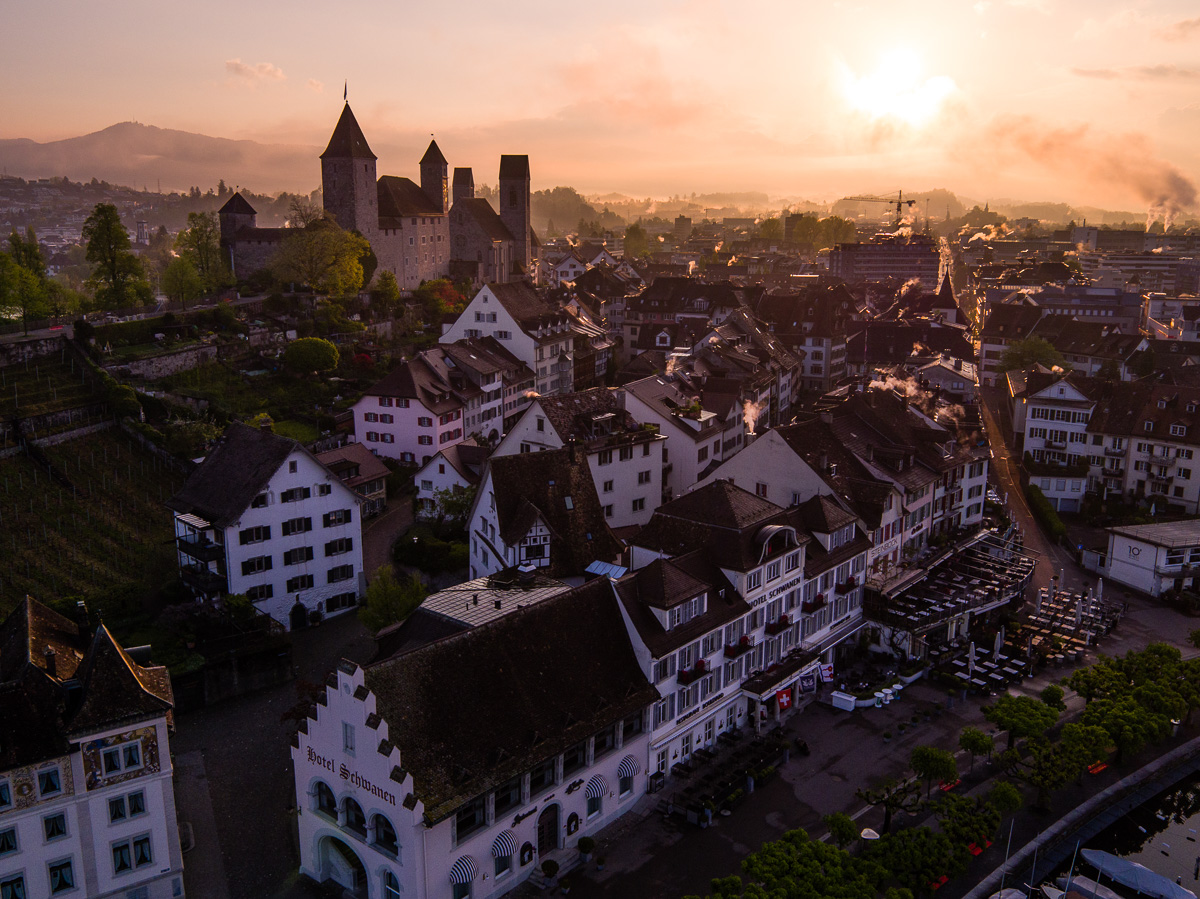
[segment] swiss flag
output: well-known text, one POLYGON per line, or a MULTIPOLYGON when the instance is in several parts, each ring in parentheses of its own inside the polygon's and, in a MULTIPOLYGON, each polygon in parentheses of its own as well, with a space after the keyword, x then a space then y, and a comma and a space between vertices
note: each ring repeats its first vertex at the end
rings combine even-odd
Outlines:
POLYGON ((779 709, 784 710, 790 708, 792 700, 791 699, 791 692, 788 690, 777 691, 777 700, 779 709))

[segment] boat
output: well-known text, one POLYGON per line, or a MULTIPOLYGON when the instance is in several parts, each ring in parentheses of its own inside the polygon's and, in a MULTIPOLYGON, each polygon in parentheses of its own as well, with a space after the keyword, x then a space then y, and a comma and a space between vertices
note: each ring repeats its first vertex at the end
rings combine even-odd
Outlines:
MULTIPOLYGON (((1070 892, 1081 895, 1087 899, 1124 899, 1119 894, 1089 878, 1079 875, 1070 878, 1070 892)), ((1063 876, 1056 881, 1057 885, 1065 891, 1069 878, 1063 876)))
POLYGON ((1080 853, 1088 863, 1099 871, 1101 876, 1107 877, 1114 882, 1135 890, 1138 894, 1156 899, 1197 899, 1196 894, 1182 886, 1138 863, 1100 850, 1084 849, 1080 853))

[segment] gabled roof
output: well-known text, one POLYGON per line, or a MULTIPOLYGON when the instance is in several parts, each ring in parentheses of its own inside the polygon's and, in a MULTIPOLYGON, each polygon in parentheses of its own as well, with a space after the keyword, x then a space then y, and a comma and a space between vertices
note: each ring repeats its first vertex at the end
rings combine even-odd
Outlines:
POLYGON ((549 574, 556 577, 579 576, 594 560, 611 561, 621 554, 622 546, 606 522, 585 453, 563 449, 490 458, 489 467, 500 536, 510 546, 518 544, 540 518, 551 533, 549 574))
POLYGON ((365 391, 364 395, 373 397, 384 396, 409 399, 418 403, 431 412, 439 415, 461 407, 463 401, 448 378, 444 365, 440 365, 436 353, 420 353, 414 358, 401 364, 365 391))
POLYGON ((510 241, 514 239, 510 231, 493 208, 488 200, 483 198, 472 197, 459 199, 454 205, 452 214, 461 212, 471 219, 490 240, 497 241, 510 241))
POLYGON ((389 473, 388 467, 363 444, 355 442, 315 455, 318 460, 351 487, 374 480, 387 477, 389 473), (352 478, 343 478, 343 473, 354 467, 358 466, 358 474, 352 478))
POLYGON ((221 440, 191 474, 180 490, 166 502, 166 506, 176 512, 196 514, 221 528, 237 520, 293 451, 304 449, 297 441, 239 423, 233 423, 227 429, 221 440))
POLYGON ((464 803, 597 733, 600 729, 641 711, 660 697, 657 690, 648 683, 635 658, 608 578, 600 578, 482 625, 364 668, 365 683, 375 696, 377 712, 390 725, 389 738, 397 745, 431 825, 445 819, 464 803))
POLYGON ((819 494, 800 504, 797 508, 807 529, 812 532, 830 534, 856 520, 856 516, 842 507, 829 495, 819 494))
POLYGON ((442 153, 435 140, 431 140, 429 145, 419 164, 421 165, 432 164, 439 164, 443 165, 447 164, 447 160, 442 153))
POLYGON ((702 522, 717 527, 734 530, 745 528, 761 522, 780 511, 780 507, 726 480, 718 480, 694 490, 659 507, 658 511, 667 516, 702 522))
POLYGON ((479 483, 483 466, 491 455, 492 448, 464 442, 454 444, 442 449, 426 465, 422 466, 422 470, 434 464, 435 460, 441 457, 469 484, 475 485, 479 483))
POLYGON ((1044 310, 1037 306, 1027 305, 1000 305, 992 308, 989 312, 983 326, 981 335, 984 340, 991 338, 1011 341, 1025 338, 1031 333, 1044 314, 1044 310))
POLYGON ((220 209, 218 214, 239 214, 256 215, 256 211, 248 202, 239 191, 233 194, 220 209))
POLYGON ((402 224, 396 220, 408 216, 421 216, 444 215, 444 210, 427 195, 418 184, 405 177, 385 175, 378 179, 377 188, 378 206, 381 228, 397 228, 402 224))
POLYGON ((523 327, 535 329, 540 323, 551 323, 566 319, 566 314, 563 310, 546 301, 527 283, 518 281, 505 283, 487 283, 487 288, 516 321, 523 327))
POLYGON ((373 160, 378 159, 370 149, 365 137, 348 103, 346 103, 326 149, 321 155, 320 159, 331 158, 365 158, 373 160))
POLYGON ((172 708, 173 703, 170 680, 165 667, 144 668, 133 661, 115 640, 105 625, 101 624, 94 635, 88 652, 76 676, 83 686, 83 701, 68 719, 69 734, 78 735, 164 715, 172 708))
POLYGON ((572 393, 540 397, 534 403, 541 408, 551 426, 564 443, 572 439, 584 444, 596 437, 593 426, 596 416, 606 415, 610 417, 612 433, 619 434, 630 431, 640 431, 640 424, 622 407, 616 390, 600 387, 572 393))

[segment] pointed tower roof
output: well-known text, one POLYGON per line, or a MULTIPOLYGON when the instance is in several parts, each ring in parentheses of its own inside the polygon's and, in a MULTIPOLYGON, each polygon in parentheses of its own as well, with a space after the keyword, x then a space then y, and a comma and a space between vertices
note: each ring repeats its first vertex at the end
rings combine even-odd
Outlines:
POLYGON ((420 161, 419 165, 434 164, 446 165, 447 161, 437 145, 435 140, 431 140, 429 147, 420 161))
POLYGON ((219 214, 243 214, 256 215, 256 211, 241 194, 240 191, 234 193, 226 203, 219 209, 219 214))
POLYGON ((529 155, 501 155, 499 177, 506 180, 513 179, 530 179, 529 155))
POLYGON ((943 275, 943 277, 937 293, 934 308, 956 308, 958 304, 954 294, 949 274, 943 275))
POLYGON ((348 103, 346 103, 326 149, 319 158, 367 158, 373 160, 378 159, 371 150, 363 133, 348 103))

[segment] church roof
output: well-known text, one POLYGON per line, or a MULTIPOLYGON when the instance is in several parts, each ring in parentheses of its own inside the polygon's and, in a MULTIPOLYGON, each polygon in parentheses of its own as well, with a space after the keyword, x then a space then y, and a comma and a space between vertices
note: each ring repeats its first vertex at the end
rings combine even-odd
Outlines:
POLYGON ((455 204, 455 211, 461 210, 472 219, 489 239, 493 241, 513 241, 513 236, 486 198, 470 197, 458 200, 455 204))
POLYGON ((394 228, 400 226, 396 219, 410 216, 444 215, 439 203, 435 204, 419 185, 408 178, 397 176, 383 176, 378 179, 377 191, 380 226, 386 228, 394 228))
POLYGON ((367 158, 373 160, 378 159, 370 149, 366 139, 347 102, 344 108, 326 149, 321 155, 320 159, 331 158, 367 158))
POLYGON ((528 155, 501 155, 499 175, 500 179, 530 179, 529 159, 528 155))
POLYGON ((442 153, 435 140, 432 139, 424 155, 420 161, 420 165, 431 164, 439 164, 446 165, 447 161, 442 153))
POLYGON ((256 215, 256 211, 242 195, 240 191, 234 193, 226 203, 219 209, 219 214, 241 214, 256 215))

